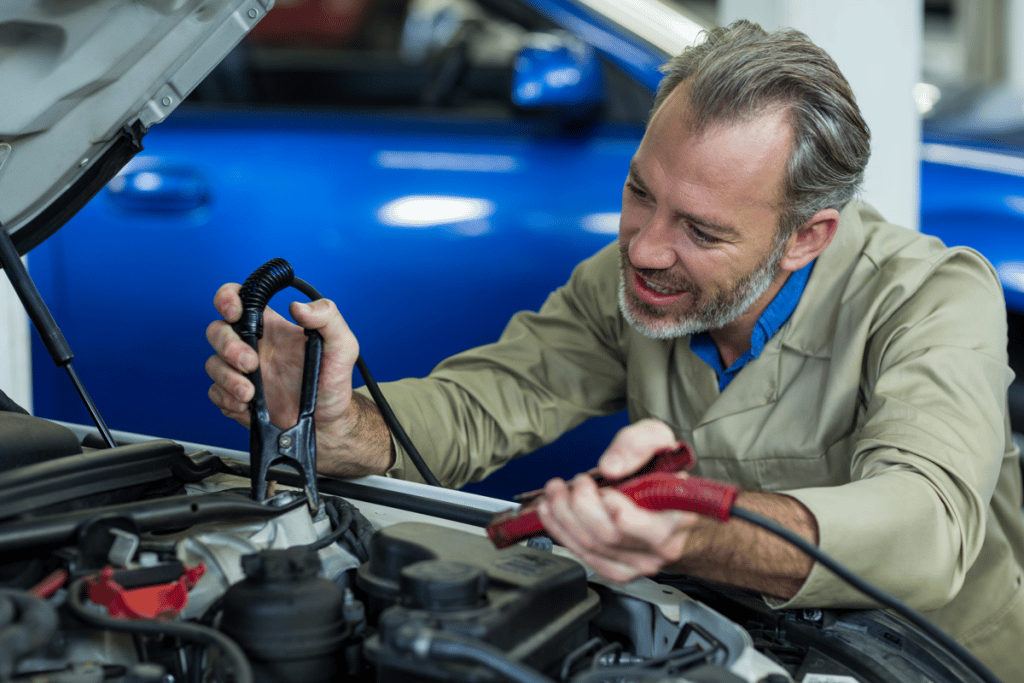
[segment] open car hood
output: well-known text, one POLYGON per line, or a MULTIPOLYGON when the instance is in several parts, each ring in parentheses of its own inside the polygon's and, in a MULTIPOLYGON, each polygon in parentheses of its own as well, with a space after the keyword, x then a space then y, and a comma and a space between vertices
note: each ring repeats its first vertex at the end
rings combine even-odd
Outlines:
POLYGON ((0 220, 21 253, 26 253, 56 231, 94 196, 142 147, 140 142, 150 126, 162 121, 272 7, 274 0, 4 0, 0 5, 0 199, 0 220))

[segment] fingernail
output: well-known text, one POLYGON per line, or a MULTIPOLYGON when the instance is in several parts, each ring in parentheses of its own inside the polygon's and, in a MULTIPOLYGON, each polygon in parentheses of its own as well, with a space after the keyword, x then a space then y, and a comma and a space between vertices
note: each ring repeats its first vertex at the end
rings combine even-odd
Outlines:
POLYGON ((303 313, 306 314, 310 313, 312 309, 310 305, 306 303, 301 302, 297 302, 298 309, 303 313))

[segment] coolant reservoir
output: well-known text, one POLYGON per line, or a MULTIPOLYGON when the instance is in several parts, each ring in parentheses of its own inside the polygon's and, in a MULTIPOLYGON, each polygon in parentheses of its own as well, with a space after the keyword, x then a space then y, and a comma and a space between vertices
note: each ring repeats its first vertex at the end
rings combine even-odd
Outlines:
POLYGON ((331 681, 337 672, 335 655, 348 634, 342 611, 343 592, 336 584, 319 576, 321 565, 316 551, 301 547, 282 550, 268 550, 241 558, 246 578, 230 587, 226 592, 221 629, 241 646, 252 661, 257 683, 317 683, 331 681))

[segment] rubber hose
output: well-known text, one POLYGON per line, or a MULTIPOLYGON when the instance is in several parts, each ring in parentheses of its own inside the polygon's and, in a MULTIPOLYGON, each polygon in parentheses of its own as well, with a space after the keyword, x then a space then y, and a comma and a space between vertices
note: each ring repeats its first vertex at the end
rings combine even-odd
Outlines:
POLYGON ((234 669, 234 679, 236 683, 254 683, 253 671, 248 659, 240 646, 227 636, 215 629, 190 622, 150 619, 116 619, 107 615, 94 612, 86 608, 83 597, 86 580, 82 577, 71 584, 68 593, 67 607, 77 617, 83 621, 107 630, 132 634, 165 635, 218 648, 232 664, 234 669))
POLYGON ((427 658, 445 661, 460 661, 480 664, 516 683, 555 683, 552 679, 521 663, 510 659, 504 652, 484 642, 458 634, 411 627, 416 634, 410 643, 415 650, 416 642, 423 638, 427 640, 427 658))

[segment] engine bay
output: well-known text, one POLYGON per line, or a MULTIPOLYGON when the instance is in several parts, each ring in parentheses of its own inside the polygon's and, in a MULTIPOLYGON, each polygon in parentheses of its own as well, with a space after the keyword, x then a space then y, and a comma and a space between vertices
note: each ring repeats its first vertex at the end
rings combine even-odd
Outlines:
POLYGON ((0 680, 88 682, 255 681, 289 683, 293 681, 659 681, 848 683, 852 681, 974 681, 963 667, 923 634, 882 611, 771 610, 756 596, 671 575, 614 585, 542 536, 498 551, 482 529, 508 502, 372 476, 348 482, 320 478, 320 506, 312 512, 297 474, 284 468, 269 470, 270 496, 260 504, 250 498, 247 454, 146 439, 105 449, 84 426, 68 437, 68 426, 22 416, 8 420, 24 433, 35 428, 51 449, 74 449, 84 435, 81 452, 46 459, 29 453, 22 464, 0 473, 0 680))

